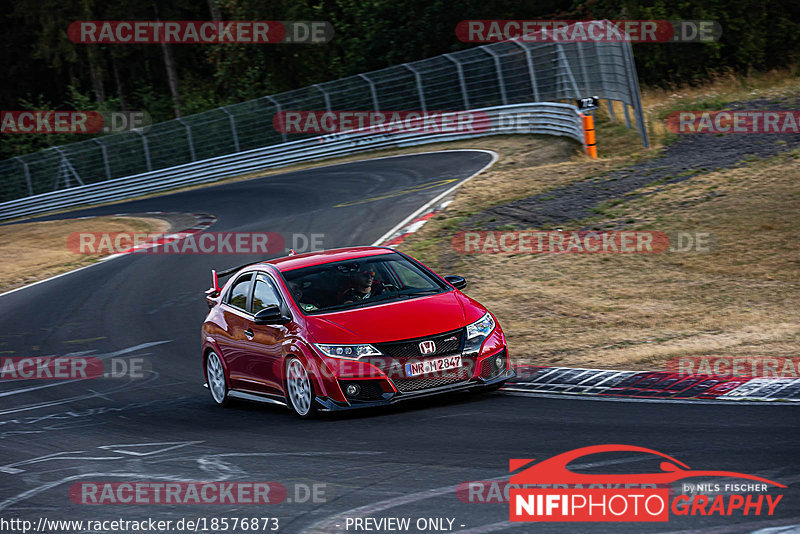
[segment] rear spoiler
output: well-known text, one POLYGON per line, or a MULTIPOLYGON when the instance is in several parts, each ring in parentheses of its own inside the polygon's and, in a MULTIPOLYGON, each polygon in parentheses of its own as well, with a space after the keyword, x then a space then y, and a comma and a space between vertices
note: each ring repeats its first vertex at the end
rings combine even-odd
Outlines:
MULTIPOLYGON (((211 299, 214 299, 218 297, 222 289, 219 285, 219 279, 233 274, 246 267, 262 262, 264 260, 259 260, 221 271, 212 270, 212 287, 205 291, 206 296, 210 306, 214 305, 211 299)), ((291 249, 288 255, 291 256, 297 255, 297 252, 293 249, 291 249)))
MULTIPOLYGON (((222 288, 219 285, 219 279, 228 276, 237 272, 245 267, 261 262, 262 261, 257 261, 220 271, 212 269, 212 287, 205 291, 207 299, 213 299, 219 296, 222 288)), ((211 302, 209 302, 210 306, 211 302)))
POLYGON ((218 284, 218 275, 217 271, 212 269, 212 287, 206 290, 205 293, 208 296, 214 298, 218 296, 221 289, 218 284))

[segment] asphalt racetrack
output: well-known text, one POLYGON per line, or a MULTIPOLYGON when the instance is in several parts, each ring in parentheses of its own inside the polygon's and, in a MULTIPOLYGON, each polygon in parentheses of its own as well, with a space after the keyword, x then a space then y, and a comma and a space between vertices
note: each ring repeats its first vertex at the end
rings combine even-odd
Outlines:
MULTIPOLYGON (((301 421, 281 407, 240 403, 228 409, 217 408, 202 385, 199 328, 207 310, 202 292, 210 285, 210 268, 228 268, 259 258, 229 255, 137 255, 118 258, 0 297, 0 350, 3 356, 76 355, 142 359, 147 369, 144 378, 71 381, 22 380, 0 382, 0 518, 89 520, 278 517, 281 532, 355 532, 353 518, 410 518, 412 527, 421 519, 443 518, 439 531, 468 532, 664 532, 704 530, 708 532, 785 532, 775 527, 800 524, 800 423, 795 406, 655 403, 529 397, 504 393, 425 400, 380 411, 301 421), (773 516, 674 516, 666 523, 508 523, 508 503, 463 502, 455 490, 461 482, 508 478, 509 458, 545 459, 575 448, 608 443, 634 444, 664 452, 697 469, 734 471, 761 476, 787 485, 782 499, 773 516), (82 505, 71 502, 67 490, 78 481, 276 481, 288 488, 287 500, 274 505, 82 505)), ((379 159, 282 174, 70 213, 63 217, 155 211, 211 213, 218 218, 211 231, 323 233, 325 248, 372 243, 423 204, 490 163, 491 153, 458 151, 379 159)), ((592 472, 639 473, 655 471, 659 464, 647 455, 629 453, 602 457, 579 466, 592 472)), ((434 531, 435 522, 410 532, 434 531)))

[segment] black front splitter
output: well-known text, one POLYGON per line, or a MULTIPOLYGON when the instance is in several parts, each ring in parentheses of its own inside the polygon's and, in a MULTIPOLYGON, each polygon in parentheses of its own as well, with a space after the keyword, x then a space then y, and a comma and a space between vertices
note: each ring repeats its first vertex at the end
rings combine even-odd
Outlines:
POLYGON ((400 402, 457 392, 464 392, 494 389, 501 386, 508 380, 516 376, 514 370, 507 370, 506 372, 492 379, 475 379, 465 382, 428 389, 416 392, 399 392, 387 399, 366 401, 353 399, 349 402, 342 402, 319 396, 315 398, 319 412, 331 412, 367 408, 373 408, 389 406, 400 402))

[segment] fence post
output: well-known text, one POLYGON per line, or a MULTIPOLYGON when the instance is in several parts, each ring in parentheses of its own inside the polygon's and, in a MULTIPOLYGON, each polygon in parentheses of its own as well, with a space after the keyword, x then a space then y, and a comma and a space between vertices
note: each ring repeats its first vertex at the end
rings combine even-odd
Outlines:
POLYGON ((375 111, 380 112, 378 99, 376 90, 374 82, 364 74, 357 75, 364 80, 369 84, 371 94, 375 111))
POLYGON ((585 60, 583 49, 585 43, 581 42, 574 43, 576 44, 582 77, 583 77, 583 83, 581 87, 582 90, 588 93, 592 91, 589 90, 590 85, 585 60))
POLYGON ((73 176, 80 185, 85 185, 84 183, 68 159, 59 146, 54 146, 53 148, 61 157, 59 173, 56 183, 56 190, 60 181, 62 171, 63 171, 67 188, 69 188, 69 175, 71 172, 73 176))
POLYGON ((110 166, 108 158, 107 150, 105 146, 99 138, 93 138, 92 141, 96 143, 100 146, 103 159, 106 176, 106 180, 111 180, 110 166))
POLYGON ((642 138, 643 146, 649 149, 649 141, 642 109, 641 100, 640 88, 636 69, 632 52, 632 47, 630 42, 626 41, 623 45, 626 55, 626 70, 628 75, 632 104, 634 108, 636 122, 642 138))
POLYGON ((427 110, 420 76, 417 70, 412 67, 407 62, 402 65, 409 70, 414 74, 419 95, 421 111, 426 112, 427 110))
POLYGON ((468 95, 462 66, 460 62, 456 59, 449 53, 445 53, 443 56, 454 64, 456 68, 460 86, 462 94, 462 98, 464 105, 465 110, 470 110, 468 95))
POLYGON ((529 76, 531 83, 535 102, 539 102, 539 97, 538 86, 535 74, 535 70, 533 64, 532 59, 529 48, 521 43, 516 39, 512 39, 511 42, 522 48, 526 56, 527 63, 529 76))
POLYGON ((501 68, 499 57, 489 46, 485 45, 480 47, 482 49, 490 55, 493 59, 495 64, 498 82, 499 89, 501 96, 502 105, 506 105, 508 104, 505 87, 504 80, 501 68))
MULTIPOLYGON (((278 113, 281 113, 282 107, 280 103, 272 97, 270 96, 265 96, 264 98, 268 100, 274 104, 276 108, 278 113)), ((287 142, 287 134, 284 126, 284 131, 281 132, 282 140, 283 144, 287 142)))
POLYGON ((314 87, 320 91, 323 95, 325 103, 326 109, 326 111, 331 112, 331 108, 329 94, 319 85, 321 84, 314 84, 313 87, 314 87))
POLYGON ((610 93, 610 89, 608 85, 605 68, 605 62, 600 61, 601 51, 600 43, 594 43, 595 54, 598 64, 602 87, 603 94, 606 95, 606 101, 609 111, 609 118, 611 122, 616 122, 615 114, 613 106, 613 99, 608 96, 610 93))
POLYGON ((196 161, 196 155, 193 140, 191 128, 189 124, 185 122, 183 118, 177 118, 177 121, 184 126, 186 132, 191 161, 196 161))
POLYGON ((144 152, 147 170, 150 171, 152 170, 152 166, 150 154, 149 149, 149 145, 146 137, 142 130, 137 129, 133 131, 135 131, 141 136, 144 152))
MULTIPOLYGON (((574 94, 573 98, 579 98, 581 97, 570 66, 563 49, 563 45, 559 43, 556 45, 558 54, 559 60, 563 65, 568 75, 569 80, 571 83, 573 88, 574 94)), ((564 98, 570 98, 566 94, 564 98)))
POLYGON ((235 152, 240 152, 239 141, 233 114, 224 106, 220 108, 228 117, 231 125, 231 130, 233 137, 235 152))
POLYGON ((26 181, 29 196, 33 196, 33 191, 32 184, 30 176, 29 168, 26 162, 18 156, 14 158, 20 162, 23 167, 24 176, 26 181))
POLYGON ((623 102, 623 108, 625 119, 626 126, 629 130, 631 128, 631 124, 629 106, 626 102, 623 102))

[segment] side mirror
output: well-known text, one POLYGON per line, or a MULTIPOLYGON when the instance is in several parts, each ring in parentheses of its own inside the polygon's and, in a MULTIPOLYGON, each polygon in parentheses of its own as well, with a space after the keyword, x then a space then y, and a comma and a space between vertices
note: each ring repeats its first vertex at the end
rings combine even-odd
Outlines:
POLYGON ((257 312, 254 316, 254 323, 257 325, 270 325, 285 324, 287 323, 292 319, 283 315, 279 306, 274 304, 272 304, 257 312))
POLYGON ((445 280, 459 290, 463 289, 467 286, 467 282, 463 277, 455 275, 449 275, 444 277, 445 280))

